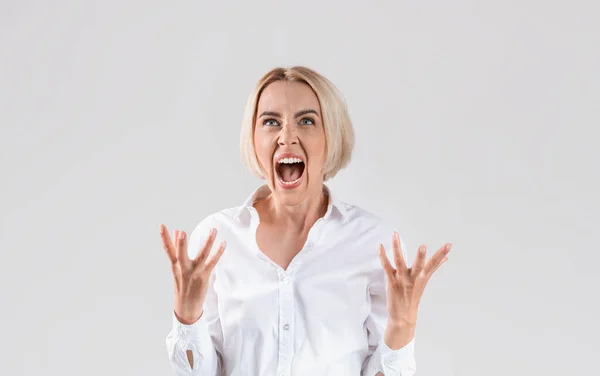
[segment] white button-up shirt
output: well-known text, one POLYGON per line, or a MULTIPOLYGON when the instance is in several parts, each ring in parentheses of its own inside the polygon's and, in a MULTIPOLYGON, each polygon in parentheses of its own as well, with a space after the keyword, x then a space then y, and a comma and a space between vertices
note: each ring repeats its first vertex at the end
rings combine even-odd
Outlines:
POLYGON ((166 339, 170 364, 177 375, 280 376, 374 376, 380 371, 386 376, 411 376, 415 374, 414 339, 401 349, 392 350, 382 341, 387 319, 385 274, 378 257, 378 244, 383 243, 393 266, 391 241, 394 228, 366 210, 336 200, 328 187, 323 187, 330 200, 326 213, 310 230, 305 245, 285 270, 267 257, 257 246, 256 233, 260 218, 252 203, 270 193, 268 186, 262 185, 240 206, 223 210, 208 216, 198 224, 189 237, 188 248, 189 257, 194 259, 211 227, 218 229, 215 245, 227 240, 227 248, 213 271, 201 319, 191 325, 180 324, 173 313, 173 326, 166 339), (187 349, 193 353, 193 369, 186 355, 187 349))

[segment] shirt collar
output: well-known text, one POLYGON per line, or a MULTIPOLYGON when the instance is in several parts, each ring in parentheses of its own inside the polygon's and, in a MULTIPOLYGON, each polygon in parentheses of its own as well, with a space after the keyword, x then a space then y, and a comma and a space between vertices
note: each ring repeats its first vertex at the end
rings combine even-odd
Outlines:
MULTIPOLYGON (((345 221, 347 217, 346 207, 343 202, 339 201, 336 196, 332 193, 330 188, 325 183, 323 186, 323 192, 329 199, 326 213, 323 218, 327 221, 332 215, 337 214, 341 216, 341 219, 345 221)), ((252 209, 255 202, 267 196, 272 192, 266 183, 256 188, 252 194, 247 198, 237 211, 236 215, 237 219, 240 219, 242 215, 252 209)))

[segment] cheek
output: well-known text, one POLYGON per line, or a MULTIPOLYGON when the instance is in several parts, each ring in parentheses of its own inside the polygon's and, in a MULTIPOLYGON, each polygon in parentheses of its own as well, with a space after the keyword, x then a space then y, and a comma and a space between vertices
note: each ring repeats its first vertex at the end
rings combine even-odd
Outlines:
POLYGON ((270 170, 272 158, 273 150, 273 146, 271 141, 266 137, 262 137, 259 135, 255 135, 254 140, 254 145, 256 154, 259 162, 267 172, 270 170))
POLYGON ((324 160, 326 156, 326 141, 325 134, 323 130, 320 131, 322 131, 317 138, 316 143, 315 141, 316 150, 317 154, 321 157, 320 158, 324 160))
POLYGON ((324 137, 318 137, 313 140, 310 146, 309 155, 311 154, 313 163, 311 163, 311 170, 318 171, 316 170, 321 170, 324 165, 326 157, 326 143, 324 137))

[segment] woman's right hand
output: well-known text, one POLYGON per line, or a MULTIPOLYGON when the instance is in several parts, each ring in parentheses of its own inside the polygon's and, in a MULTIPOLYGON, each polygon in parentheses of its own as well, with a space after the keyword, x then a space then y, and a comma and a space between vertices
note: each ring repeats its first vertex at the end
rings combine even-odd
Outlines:
POLYGON ((160 224, 160 232, 164 248, 171 262, 175 285, 175 294, 174 311, 177 318, 181 323, 189 325, 197 321, 203 313, 203 307, 209 283, 211 273, 224 251, 226 246, 225 240, 221 243, 216 253, 212 256, 208 257, 215 241, 216 229, 211 229, 205 243, 193 260, 188 257, 187 246, 187 237, 185 232, 176 230, 174 232, 175 242, 172 241, 166 226, 160 224))

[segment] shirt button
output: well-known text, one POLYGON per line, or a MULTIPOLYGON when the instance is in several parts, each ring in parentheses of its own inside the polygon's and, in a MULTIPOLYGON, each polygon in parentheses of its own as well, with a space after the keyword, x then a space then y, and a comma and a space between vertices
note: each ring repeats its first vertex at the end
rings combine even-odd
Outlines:
POLYGON ((283 327, 284 330, 288 330, 290 326, 289 324, 285 324, 283 327))
POLYGON ((284 277, 283 280, 284 283, 287 284, 291 281, 290 280, 289 277, 284 277))

